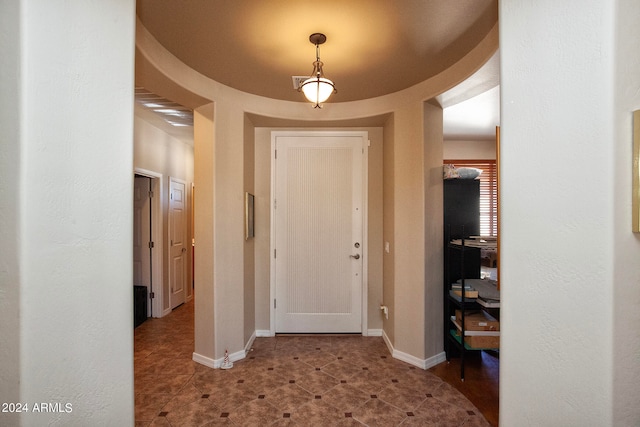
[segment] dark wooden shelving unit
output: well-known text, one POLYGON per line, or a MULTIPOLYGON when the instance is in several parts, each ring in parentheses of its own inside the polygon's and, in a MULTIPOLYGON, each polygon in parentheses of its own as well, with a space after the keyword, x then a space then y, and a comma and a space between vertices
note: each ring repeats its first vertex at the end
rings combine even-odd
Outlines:
POLYGON ((475 299, 466 298, 464 290, 467 279, 480 279, 481 252, 480 248, 465 245, 469 236, 477 236, 480 232, 479 207, 480 193, 478 180, 453 179, 444 181, 444 227, 444 271, 443 296, 444 313, 443 328, 445 351, 447 360, 454 356, 460 356, 460 377, 464 382, 464 366, 465 352, 470 351, 485 350, 489 348, 474 348, 463 341, 467 331, 465 327, 465 320, 467 312, 484 310, 491 314, 496 310, 485 310, 475 299), (462 297, 451 296, 451 285, 459 280, 461 281, 462 297), (456 309, 461 311, 460 328, 460 336, 456 333, 458 329, 452 319, 456 309), (460 240, 460 244, 450 243, 455 240, 460 240))

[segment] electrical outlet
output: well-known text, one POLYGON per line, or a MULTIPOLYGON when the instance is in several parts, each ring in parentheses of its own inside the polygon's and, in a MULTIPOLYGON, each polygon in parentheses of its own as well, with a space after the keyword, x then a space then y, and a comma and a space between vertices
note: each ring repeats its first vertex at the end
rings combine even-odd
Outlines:
POLYGON ((389 316, 389 310, 387 306, 383 305, 381 305, 380 308, 382 311, 386 319, 388 320, 389 316))

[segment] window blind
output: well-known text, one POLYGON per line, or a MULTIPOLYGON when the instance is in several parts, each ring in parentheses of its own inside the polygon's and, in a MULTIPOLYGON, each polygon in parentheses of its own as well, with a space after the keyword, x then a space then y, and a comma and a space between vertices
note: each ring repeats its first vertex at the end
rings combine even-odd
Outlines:
POLYGON ((444 160, 444 164, 451 164, 457 167, 469 167, 481 169, 483 171, 479 177, 480 183, 480 234, 483 236, 497 236, 498 229, 497 218, 498 194, 496 160, 444 160))

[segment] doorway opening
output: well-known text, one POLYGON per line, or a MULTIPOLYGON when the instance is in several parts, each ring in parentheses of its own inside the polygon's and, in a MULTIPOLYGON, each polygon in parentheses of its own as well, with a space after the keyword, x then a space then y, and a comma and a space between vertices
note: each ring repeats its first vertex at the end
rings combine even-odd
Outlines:
POLYGON ((136 169, 134 174, 133 227, 133 281, 134 289, 140 291, 144 288, 146 303, 140 307, 145 311, 146 317, 161 317, 166 314, 162 308, 162 286, 163 280, 162 271, 163 267, 162 260, 162 213, 161 209, 162 175, 146 170, 136 169))

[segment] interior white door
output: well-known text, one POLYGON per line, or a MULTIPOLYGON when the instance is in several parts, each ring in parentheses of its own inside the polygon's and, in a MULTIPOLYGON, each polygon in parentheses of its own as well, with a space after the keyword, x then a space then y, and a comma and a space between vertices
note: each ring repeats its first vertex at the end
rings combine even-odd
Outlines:
POLYGON ((170 280, 170 305, 172 309, 185 302, 185 294, 187 271, 187 243, 186 238, 187 234, 186 197, 186 186, 185 182, 174 178, 170 178, 170 198, 169 221, 170 249, 170 270, 169 274, 170 280))
MULTIPOLYGON (((133 242, 133 284, 147 287, 147 295, 150 295, 151 290, 151 250, 150 246, 151 242, 151 202, 150 191, 151 179, 147 177, 136 175, 134 179, 134 222, 133 227, 134 231, 133 242)), ((148 304, 147 313, 152 314, 150 300, 147 300, 148 304)))
POLYGON ((310 133, 309 135, 275 136, 274 212, 275 254, 275 331, 281 333, 347 333, 362 332, 362 279, 363 253, 362 249, 363 223, 363 150, 365 139, 364 133, 340 134, 324 134, 310 133))

